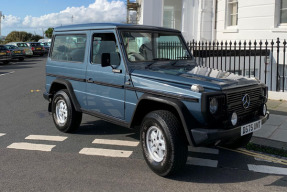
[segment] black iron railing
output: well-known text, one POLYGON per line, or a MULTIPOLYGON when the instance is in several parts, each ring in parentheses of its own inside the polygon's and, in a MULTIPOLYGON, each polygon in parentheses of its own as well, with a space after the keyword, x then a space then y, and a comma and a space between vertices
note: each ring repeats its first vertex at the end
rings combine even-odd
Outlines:
POLYGON ((269 90, 278 91, 287 91, 287 80, 286 49, 286 40, 280 40, 278 37, 277 40, 253 41, 215 41, 211 42, 203 41, 194 41, 187 42, 188 47, 199 65, 226 71, 229 71, 241 75, 251 77, 256 77, 269 86, 269 90))
POLYGON ((287 91, 286 54, 286 40, 280 40, 278 37, 277 40, 253 41, 222 41, 218 42, 194 41, 188 42, 187 44, 198 64, 204 66, 226 71, 229 71, 241 75, 257 78, 269 86, 269 90, 278 91, 287 91))

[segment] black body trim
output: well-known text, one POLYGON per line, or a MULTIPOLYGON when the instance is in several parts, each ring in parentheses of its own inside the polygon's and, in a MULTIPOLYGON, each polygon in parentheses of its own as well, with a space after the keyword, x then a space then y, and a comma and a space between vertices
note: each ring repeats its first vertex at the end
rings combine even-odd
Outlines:
POLYGON ((74 90, 71 84, 68 80, 64 79, 55 79, 51 85, 51 87, 49 91, 50 94, 55 94, 50 92, 53 91, 53 85, 58 84, 64 85, 67 89, 69 93, 74 106, 76 111, 81 112, 80 104, 79 104, 74 92, 74 90))
POLYGON ((87 110, 81 109, 81 110, 83 113, 91 115, 101 119, 108 122, 121 126, 128 128, 130 128, 129 123, 128 123, 123 120, 109 116, 98 112, 94 112, 87 110))
MULTIPOLYGON (((99 85, 111 87, 122 89, 124 89, 132 91, 136 91, 145 93, 159 96, 163 96, 169 98, 175 99, 188 101, 193 102, 199 102, 199 99, 191 97, 183 96, 183 95, 167 93, 156 91, 141 88, 126 86, 120 85, 107 83, 98 81, 97 81, 88 82, 89 83, 93 83, 99 85)), ((58 75, 48 73, 45 75, 62 79, 66 79, 83 82, 87 82, 87 81, 86 79, 82 79, 71 77, 66 76, 58 75)))

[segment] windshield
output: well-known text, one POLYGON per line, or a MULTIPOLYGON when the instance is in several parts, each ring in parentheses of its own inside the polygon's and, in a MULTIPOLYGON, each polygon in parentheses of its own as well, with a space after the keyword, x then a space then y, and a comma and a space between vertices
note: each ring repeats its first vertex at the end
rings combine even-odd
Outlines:
POLYGON ((137 62, 156 61, 162 61, 171 60, 175 61, 180 60, 190 60, 191 56, 188 51, 179 33, 163 32, 132 32, 122 31, 122 35, 127 55, 129 61, 133 63, 137 62))

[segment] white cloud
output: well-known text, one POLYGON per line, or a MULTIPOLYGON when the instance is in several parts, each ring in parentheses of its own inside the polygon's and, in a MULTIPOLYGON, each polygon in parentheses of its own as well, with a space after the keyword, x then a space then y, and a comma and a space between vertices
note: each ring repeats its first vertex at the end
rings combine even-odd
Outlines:
POLYGON ((2 18, 2 27, 10 27, 17 26, 21 25, 21 21, 20 17, 18 17, 11 15, 6 15, 5 15, 3 20, 2 18))
POLYGON ((102 22, 121 22, 125 21, 126 15, 126 10, 124 2, 118 0, 116 1, 109 2, 106 0, 95 0, 95 2, 87 7, 82 6, 80 7, 69 7, 62 11, 58 13, 53 13, 45 15, 38 17, 26 16, 22 22, 23 26, 28 27, 36 28, 47 27, 56 27, 56 26, 81 23, 102 22))
POLYGON ((2 20, 2 27, 4 33, 8 33, 14 30, 18 31, 22 30, 35 33, 42 34, 43 30, 47 29, 49 27, 55 27, 63 25, 77 24, 84 23, 107 22, 124 22, 126 18, 126 7, 123 1, 115 0, 110 2, 106 0, 95 0, 95 2, 86 7, 85 6, 77 7, 68 7, 64 10, 57 13, 46 14, 39 17, 34 17, 30 15, 26 16, 24 19, 11 15, 5 16, 5 19, 2 20))

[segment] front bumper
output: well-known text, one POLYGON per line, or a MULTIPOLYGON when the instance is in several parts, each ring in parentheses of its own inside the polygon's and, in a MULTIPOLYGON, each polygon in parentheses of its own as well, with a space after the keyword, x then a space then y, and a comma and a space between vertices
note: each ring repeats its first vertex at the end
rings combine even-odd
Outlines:
MULTIPOLYGON (((226 130, 224 129, 209 129, 199 128, 191 129, 191 132, 195 146, 202 146, 214 143, 227 141, 229 140, 233 140, 241 136, 241 126, 239 126, 234 128, 226 130)), ((268 113, 264 116, 261 116, 254 120, 250 122, 245 123, 247 124, 250 123, 254 121, 261 120, 263 125, 269 118, 269 112, 266 112, 268 113)))

